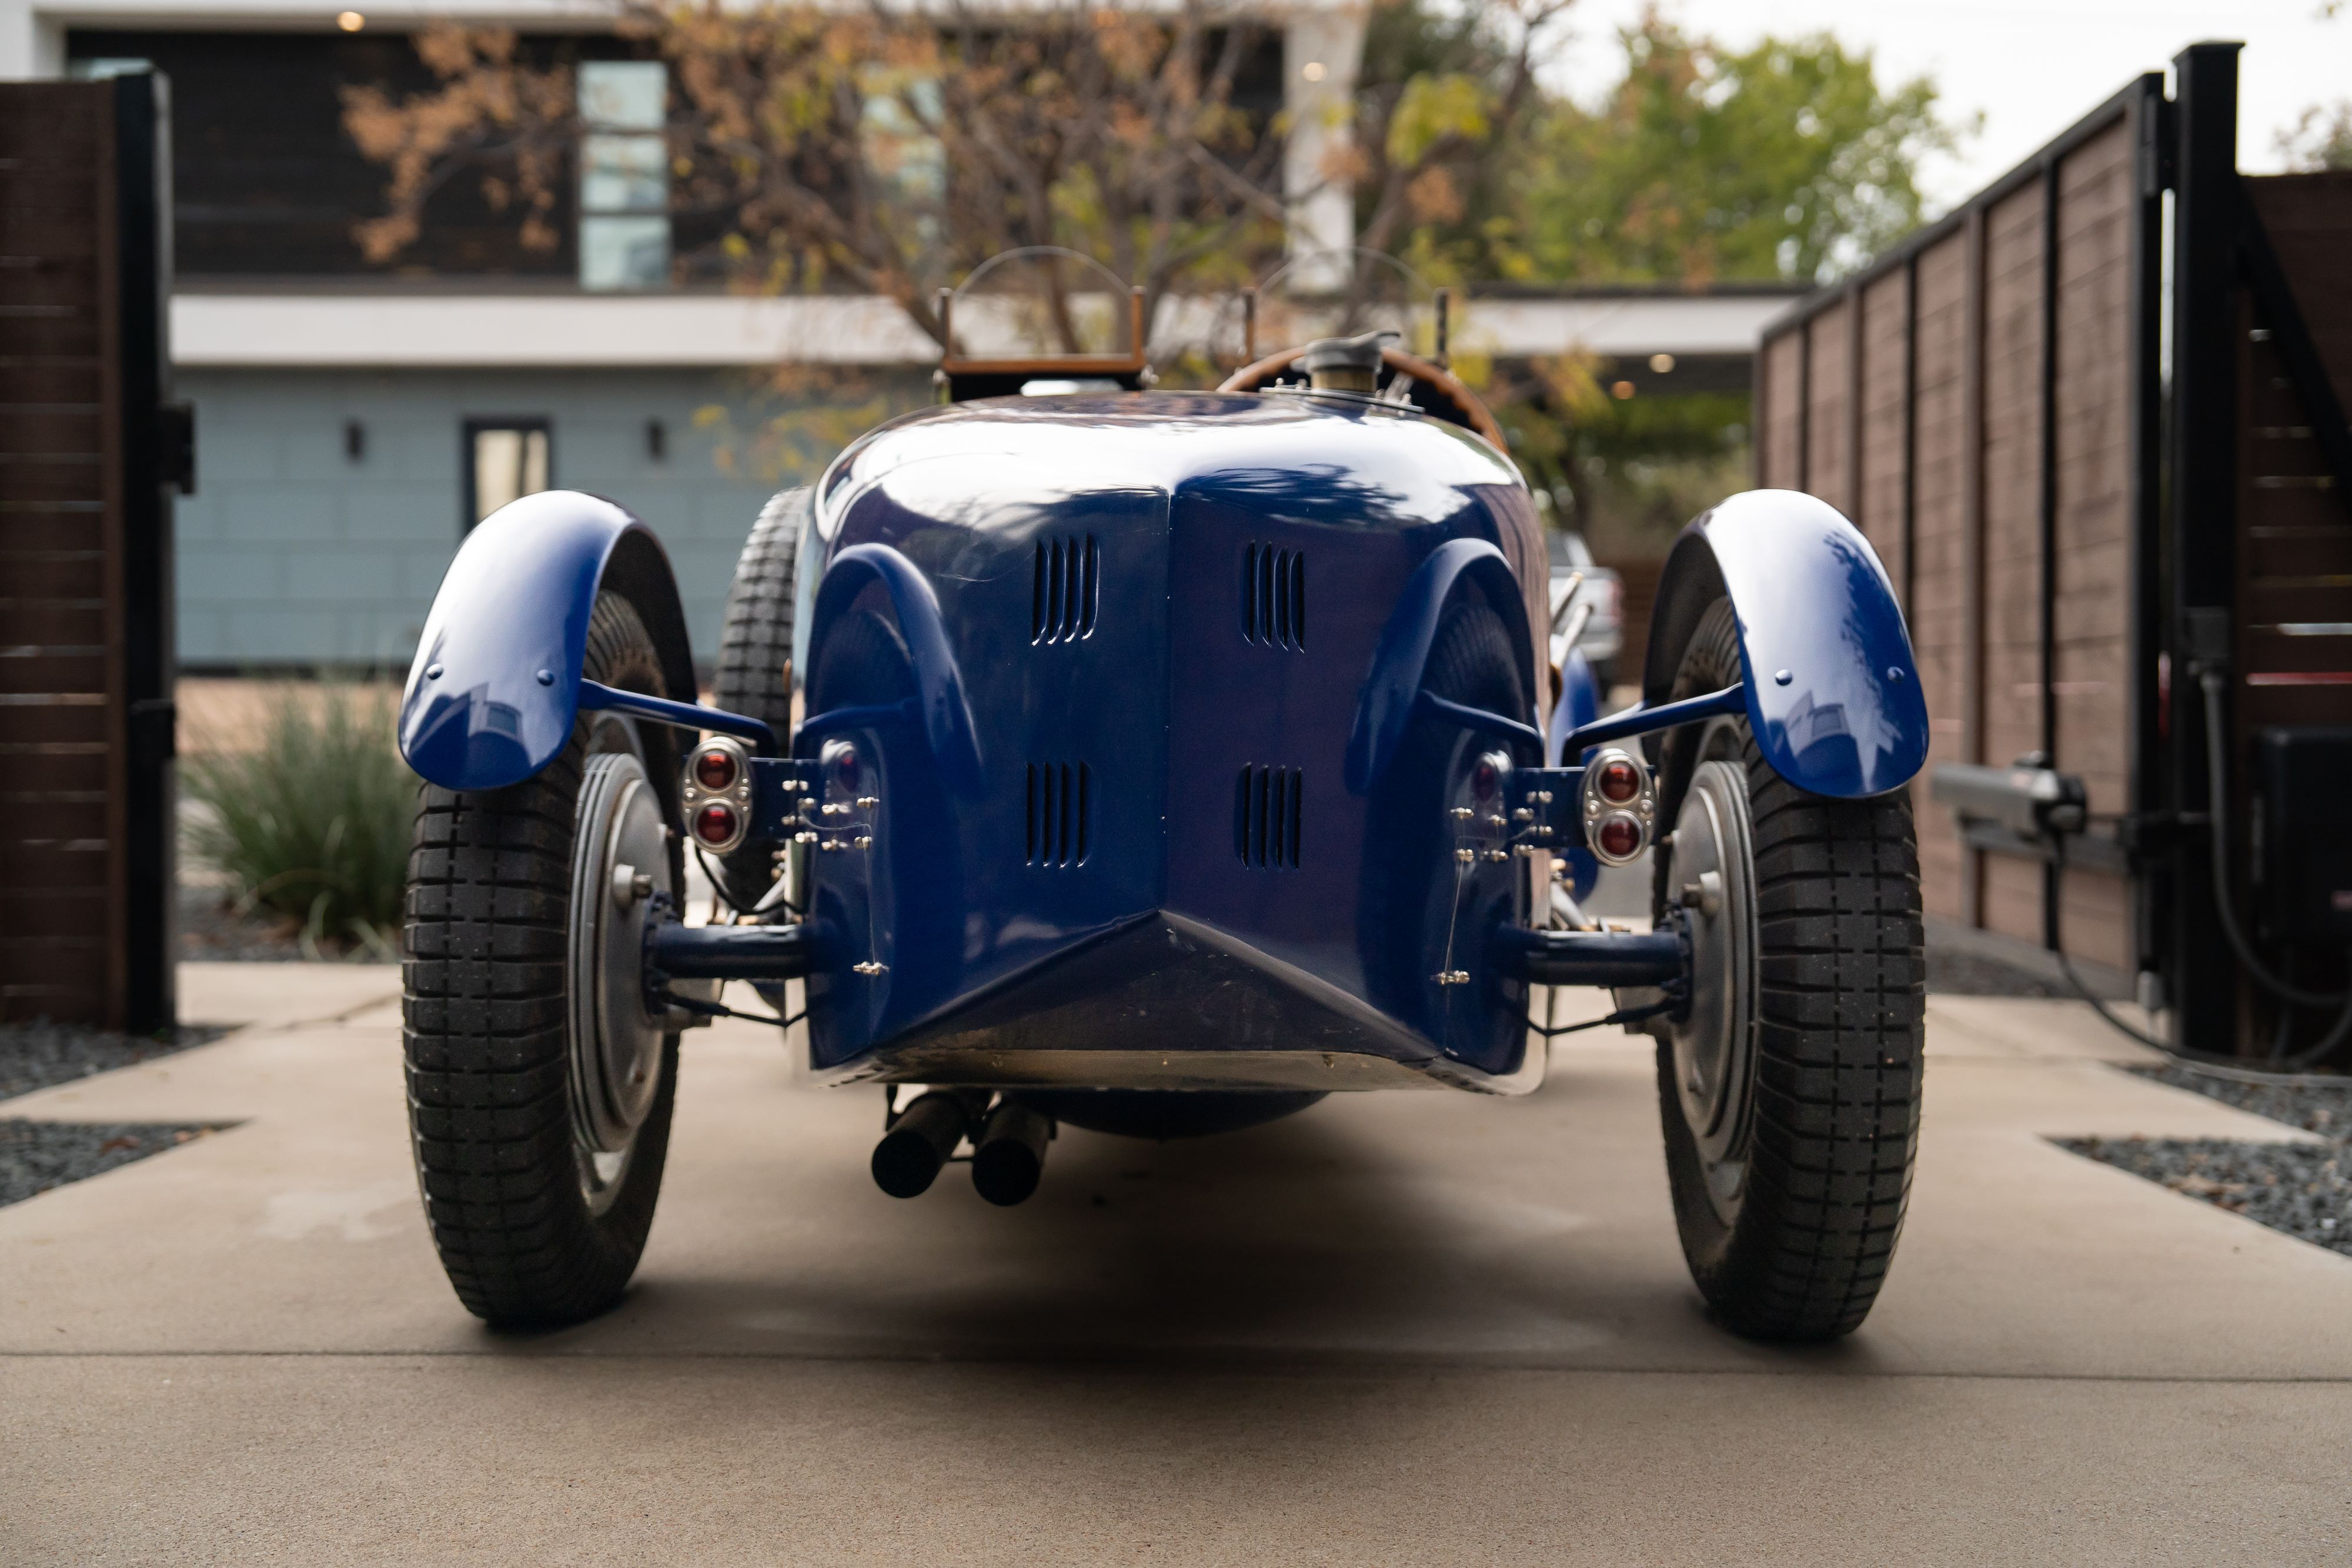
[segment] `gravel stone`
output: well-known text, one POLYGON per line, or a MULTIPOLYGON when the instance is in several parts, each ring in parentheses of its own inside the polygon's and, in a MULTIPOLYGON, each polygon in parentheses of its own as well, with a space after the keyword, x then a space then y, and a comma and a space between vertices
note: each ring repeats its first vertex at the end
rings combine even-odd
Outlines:
MULTIPOLYGON (((0 1207, 174 1146, 219 1128, 206 1124, 68 1124, 10 1119, 0 1121, 0 1207)), ((219 1027, 184 1027, 157 1037, 136 1037, 86 1027, 44 1023, 0 1026, 0 1100, 161 1057, 215 1040, 228 1031, 219 1027)))
POLYGON ((0 1101, 46 1087, 151 1060, 209 1042, 228 1031, 223 1027, 185 1025, 156 1037, 131 1036, 77 1025, 39 1023, 0 1026, 0 1101))
POLYGON ((1930 941, 1926 947, 1926 989, 1932 994, 1941 994, 2045 998, 2074 996, 2073 992, 2024 969, 1978 954, 1955 950, 1930 941))
POLYGON ((58 1124, 0 1119, 0 1207, 15 1204, 52 1189, 146 1157, 219 1129, 205 1125, 58 1124))
POLYGON ((2242 1082, 2166 1065, 2132 1071, 2144 1077, 2200 1094, 2328 1140, 2318 1145, 2139 1138, 2058 1140, 2062 1146, 2328 1249, 2352 1257, 2352 1079, 2341 1087, 2242 1082))
POLYGON ((312 961, 385 963, 397 961, 390 950, 372 949, 341 940, 328 940, 310 952, 304 951, 295 923, 265 910, 239 913, 226 891, 215 884, 184 881, 180 887, 177 907, 179 955, 187 961, 292 962, 312 961))

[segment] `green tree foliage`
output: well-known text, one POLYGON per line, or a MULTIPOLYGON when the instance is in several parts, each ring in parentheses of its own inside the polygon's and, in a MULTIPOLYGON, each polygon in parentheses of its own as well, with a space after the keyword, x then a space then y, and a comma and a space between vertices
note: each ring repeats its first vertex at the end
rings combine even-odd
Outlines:
POLYGON ((2315 106, 2305 110, 2294 126, 2277 134, 2274 144, 2290 169, 2304 172, 2352 169, 2352 99, 2328 106, 2315 106))
POLYGON ((1852 267, 1921 221, 1923 204, 1916 175, 1923 156, 1953 147, 1956 132, 1936 112, 1936 89, 1924 79, 1882 89, 1868 53, 1851 53, 1828 35, 1766 41, 1737 53, 1685 35, 1653 14, 1623 37, 1627 74, 1597 114, 1560 105, 1542 128, 1517 187, 1524 219, 1509 265, 1520 276, 1580 280, 1705 282, 1719 278, 1819 280, 1852 267))
MULTIPOLYGON (((1480 128, 1481 159, 1451 208, 1419 212, 1403 248, 1451 276, 1537 281, 1702 284, 1723 279, 1819 281, 1852 267, 1922 220, 1919 167, 1925 159, 1953 148, 1965 130, 1943 118, 1928 79, 1883 86, 1868 51, 1852 52, 1828 35, 1765 39, 1742 51, 1685 32, 1654 11, 1619 36, 1624 71, 1597 108, 1550 96, 1531 103, 1507 125, 1480 128)), ((1391 141, 1439 119, 1469 120, 1491 101, 1510 47, 1483 7, 1448 16, 1420 0, 1378 8, 1365 50, 1366 97, 1396 105, 1386 118, 1391 141)))
MULTIPOLYGON (((1695 287, 1728 280, 1815 283, 1850 269, 1924 219, 1920 164, 1967 133, 1941 114, 1932 82, 1881 83, 1874 60, 1825 35, 1766 38, 1743 50, 1685 32, 1654 10, 1617 37, 1622 69, 1597 104, 1546 96, 1493 133, 1450 210, 1425 212, 1395 246, 1433 280, 1657 286, 1695 287)), ((1511 436, 1514 455, 1560 524, 1582 528, 1604 559, 1654 554, 1692 514, 1746 480, 1748 398, 1727 392, 1612 394, 1619 370, 1586 356, 1477 366, 1479 386, 1511 436)), ((1394 94, 1398 125, 1425 81, 1491 82, 1507 44, 1482 8, 1441 12, 1423 0, 1378 9, 1365 56, 1368 92, 1394 94)))

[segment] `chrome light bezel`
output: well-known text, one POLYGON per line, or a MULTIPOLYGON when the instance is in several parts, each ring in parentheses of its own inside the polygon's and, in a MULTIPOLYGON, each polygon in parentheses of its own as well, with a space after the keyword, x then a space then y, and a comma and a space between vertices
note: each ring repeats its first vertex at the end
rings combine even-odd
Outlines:
POLYGON ((1603 865, 1622 867, 1635 862, 1654 841, 1657 801, 1654 774, 1638 754, 1616 746, 1599 748, 1585 765, 1580 810, 1587 850, 1603 865), (1621 760, 1631 765, 1640 779, 1640 788, 1631 801, 1610 801, 1598 791, 1598 778, 1605 765, 1621 760), (1639 831, 1639 841, 1631 852, 1622 855, 1611 854, 1599 841, 1599 829, 1604 821, 1620 817, 1632 821, 1639 831))
POLYGON ((751 831, 753 789, 751 754, 745 746, 732 737, 712 734, 706 737, 688 751, 681 768, 680 807, 688 840, 705 853, 723 855, 741 846, 751 831), (736 766, 733 784, 724 790, 710 790, 698 780, 695 766, 701 757, 713 751, 729 753, 736 766), (725 805, 736 813, 736 831, 723 842, 711 842, 695 831, 695 820, 702 809, 714 804, 725 805))

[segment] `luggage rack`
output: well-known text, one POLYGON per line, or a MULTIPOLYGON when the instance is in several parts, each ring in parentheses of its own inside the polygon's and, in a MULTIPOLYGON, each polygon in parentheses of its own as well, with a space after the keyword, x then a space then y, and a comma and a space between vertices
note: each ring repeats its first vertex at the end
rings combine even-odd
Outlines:
POLYGON ((945 347, 932 380, 941 403, 955 403, 984 398, 1021 395, 1030 384, 1040 381, 1096 382, 1109 383, 1097 389, 1081 385, 1061 390, 1143 391, 1152 387, 1157 378, 1145 355, 1144 290, 1139 287, 1129 287, 1129 352, 1125 354, 1076 354, 996 358, 966 357, 954 352, 953 306, 955 292, 944 287, 937 291, 936 303, 945 347))

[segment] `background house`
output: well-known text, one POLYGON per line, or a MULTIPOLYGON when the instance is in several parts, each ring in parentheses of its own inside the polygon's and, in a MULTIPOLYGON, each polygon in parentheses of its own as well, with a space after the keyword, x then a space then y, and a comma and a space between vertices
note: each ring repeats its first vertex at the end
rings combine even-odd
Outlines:
MULTIPOLYGON (((714 650, 729 573, 752 516, 793 465, 751 438, 778 415, 833 397, 876 407, 907 407, 927 397, 933 347, 888 300, 852 296, 745 298, 671 268, 694 235, 673 235, 659 153, 664 66, 633 55, 599 9, 567 4, 475 5, 476 18, 518 27, 526 53, 574 62, 589 134, 548 221, 554 244, 526 247, 515 217, 454 191, 415 243, 389 263, 369 261, 352 229, 382 208, 386 177, 344 131, 342 89, 417 90, 433 81, 412 44, 417 14, 351 13, 318 5, 88 0, 58 6, 0 5, 0 74, 97 76, 154 68, 172 84, 176 282, 171 325, 179 394, 196 407, 198 489, 177 507, 179 659, 191 671, 406 664, 440 575, 472 522, 515 495, 554 485, 610 495, 649 519, 673 555, 698 648, 714 650)), ((1466 308, 1458 337, 1500 358, 1582 353, 1620 388, 1747 388, 1757 330, 1795 290, 1751 285, 1724 291, 1490 290, 1466 308)), ((1353 91, 1366 17, 1362 5, 1294 0, 1263 8, 1268 29, 1244 75, 1258 107, 1291 109, 1305 123, 1353 91)), ((1353 219, 1347 191, 1324 186, 1292 205, 1297 244, 1346 244, 1353 219)), ((1297 192, 1316 183, 1318 130, 1294 145, 1284 178, 1297 192)))

